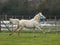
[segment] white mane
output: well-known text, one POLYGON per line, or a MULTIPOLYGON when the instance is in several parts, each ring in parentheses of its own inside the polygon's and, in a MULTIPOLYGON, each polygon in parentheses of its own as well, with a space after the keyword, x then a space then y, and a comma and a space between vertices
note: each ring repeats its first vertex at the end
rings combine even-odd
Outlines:
POLYGON ((38 14, 32 19, 35 21, 40 22, 40 14, 38 14))

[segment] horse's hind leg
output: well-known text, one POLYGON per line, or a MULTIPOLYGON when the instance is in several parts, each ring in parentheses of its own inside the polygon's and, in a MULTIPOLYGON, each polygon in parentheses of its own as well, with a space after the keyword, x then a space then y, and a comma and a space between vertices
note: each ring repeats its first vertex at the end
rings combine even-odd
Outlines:
POLYGON ((12 30, 11 33, 9 35, 11 36, 14 32, 12 30))
POLYGON ((10 34, 8 35, 12 35, 15 31, 16 30, 12 30, 10 34))
POLYGON ((33 36, 36 37, 37 36, 35 28, 33 28, 33 36))

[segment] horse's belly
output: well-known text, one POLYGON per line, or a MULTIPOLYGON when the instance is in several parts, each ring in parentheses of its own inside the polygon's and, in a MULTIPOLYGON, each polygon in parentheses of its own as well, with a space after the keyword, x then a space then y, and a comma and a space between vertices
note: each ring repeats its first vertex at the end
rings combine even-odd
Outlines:
POLYGON ((35 26, 32 24, 25 24, 24 27, 31 28, 35 26))
POLYGON ((32 21, 28 20, 30 21, 26 20, 21 20, 20 23, 21 26, 24 27, 31 28, 35 27, 34 22, 35 21, 32 21))
POLYGON ((26 27, 25 25, 25 28, 30 29, 35 28, 33 27, 26 27))

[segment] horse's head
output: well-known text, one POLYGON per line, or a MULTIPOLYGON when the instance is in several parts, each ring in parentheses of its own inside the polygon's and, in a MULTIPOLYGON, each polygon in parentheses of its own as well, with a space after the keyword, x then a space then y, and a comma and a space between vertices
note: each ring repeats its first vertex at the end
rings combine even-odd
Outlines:
POLYGON ((37 13, 40 15, 40 19, 46 19, 46 18, 41 12, 37 13))

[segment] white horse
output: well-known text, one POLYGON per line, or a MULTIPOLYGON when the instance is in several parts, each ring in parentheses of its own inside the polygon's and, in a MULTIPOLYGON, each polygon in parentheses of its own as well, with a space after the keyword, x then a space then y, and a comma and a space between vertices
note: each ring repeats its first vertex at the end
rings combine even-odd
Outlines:
POLYGON ((19 28, 16 31, 18 32, 18 35, 20 30, 22 30, 23 28, 32 28, 35 33, 35 28, 39 29, 40 31, 45 32, 41 28, 39 24, 40 24, 40 19, 43 18, 45 19, 45 17, 43 16, 43 14, 40 12, 35 17, 29 20, 21 19, 20 21, 19 19, 10 19, 10 22, 14 24, 15 23, 16 24, 15 22, 17 22, 19 28), (14 22, 14 23, 13 22, 14 22))

